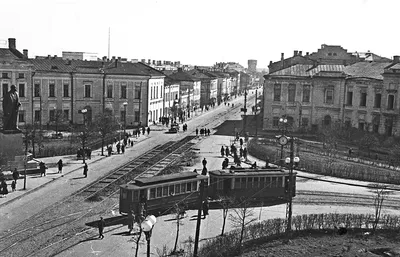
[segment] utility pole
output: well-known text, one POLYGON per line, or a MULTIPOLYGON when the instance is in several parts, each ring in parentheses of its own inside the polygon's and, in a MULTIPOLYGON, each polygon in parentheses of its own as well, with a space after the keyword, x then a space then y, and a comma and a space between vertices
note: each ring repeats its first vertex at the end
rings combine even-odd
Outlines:
POLYGON ((255 128, 255 135, 257 138, 257 131, 258 133, 257 129, 258 125, 257 112, 257 88, 256 90, 255 105, 255 122, 256 120, 255 128))
POLYGON ((286 232, 289 238, 290 238, 291 234, 292 220, 292 201, 293 175, 294 152, 294 137, 289 138, 290 144, 290 154, 289 173, 288 197, 289 196, 288 202, 286 207, 287 227, 286 232))
POLYGON ((246 136, 246 123, 247 119, 246 115, 247 109, 247 84, 245 88, 244 101, 244 106, 243 110, 244 114, 243 121, 243 136, 246 136))
POLYGON ((200 196, 199 201, 197 221, 195 237, 194 248, 194 253, 193 255, 194 257, 198 257, 198 251, 199 237, 201 221, 201 216, 203 200, 204 190, 204 181, 202 180, 200 184, 200 196))

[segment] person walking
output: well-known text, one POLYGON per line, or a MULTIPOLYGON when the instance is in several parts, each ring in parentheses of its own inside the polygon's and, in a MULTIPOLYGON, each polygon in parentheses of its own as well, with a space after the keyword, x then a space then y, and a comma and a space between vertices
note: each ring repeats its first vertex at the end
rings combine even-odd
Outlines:
POLYGON ((86 162, 83 168, 83 174, 86 179, 88 172, 88 166, 86 162))
POLYGON ((221 151, 220 149, 221 155, 223 157, 224 157, 225 151, 224 147, 222 145, 221 147, 221 151))
POLYGON ((125 144, 122 144, 121 149, 123 155, 125 151, 125 144))
POLYGON ((146 131, 145 128, 146 127, 142 127, 142 133, 144 136, 146 131))
POLYGON ((150 127, 148 127, 147 130, 147 135, 149 135, 150 131, 150 127))
POLYGON ((41 177, 44 175, 45 177, 46 175, 46 170, 47 168, 44 162, 41 161, 39 164, 39 166, 41 177))
POLYGON ((12 192, 16 191, 16 182, 13 180, 11 184, 12 192))
POLYGON ((107 149, 108 152, 108 156, 111 156, 112 154, 112 145, 109 145, 107 149))
POLYGON ((226 156, 228 157, 230 153, 228 146, 226 146, 225 153, 226 156))
POLYGON ((207 129, 207 133, 209 137, 210 135, 210 129, 207 129))
POLYGON ((247 159, 247 150, 246 146, 243 150, 243 156, 246 161, 247 159))
POLYGON ((103 239, 104 237, 103 233, 104 229, 104 228, 106 225, 105 221, 104 221, 103 217, 100 217, 100 221, 99 219, 98 223, 99 237, 97 238, 103 239))
POLYGON ((62 173, 63 163, 62 159, 61 159, 57 162, 58 168, 58 173, 62 173))
POLYGON ((244 139, 240 138, 240 146, 243 146, 243 140, 244 139))
POLYGON ((4 198, 8 193, 7 183, 3 180, 1 183, 0 188, 1 193, 3 196, 4 198))
POLYGON ((209 216, 209 204, 207 199, 203 201, 203 207, 202 205, 203 209, 202 207, 203 211, 203 215, 205 219, 208 214, 209 216))
POLYGON ((198 128, 196 128, 196 137, 197 137, 199 132, 198 128))
POLYGON ((18 178, 19 180, 19 171, 18 173, 17 168, 15 168, 12 174, 13 179, 16 185, 18 178))
POLYGON ((206 158, 205 157, 202 162, 204 168, 205 166, 206 168, 207 162, 206 158))
POLYGON ((121 145, 119 141, 116 146, 117 150, 117 153, 120 154, 121 145))

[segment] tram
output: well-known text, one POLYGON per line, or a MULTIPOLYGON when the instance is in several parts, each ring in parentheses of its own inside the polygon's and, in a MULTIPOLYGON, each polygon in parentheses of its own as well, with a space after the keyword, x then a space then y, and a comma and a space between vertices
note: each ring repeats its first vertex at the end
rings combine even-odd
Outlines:
MULTIPOLYGON (((185 210, 192 209, 197 209, 200 195, 200 184, 203 180, 205 184, 203 198, 202 200, 209 199, 210 208, 215 209, 221 208, 221 199, 225 199, 229 198, 232 202, 230 208, 240 207, 244 200, 247 206, 267 206, 285 203, 289 198, 289 171, 277 168, 256 169, 244 168, 234 168, 210 171, 208 175, 200 175, 194 172, 186 172, 146 178, 138 178, 131 182, 120 186, 120 195, 119 210, 121 214, 129 214, 129 211, 136 215, 148 215, 152 214, 158 216, 167 214, 173 212, 176 204, 183 206, 185 210)), ((291 195, 295 197, 296 176, 296 172, 293 172, 291 195)))

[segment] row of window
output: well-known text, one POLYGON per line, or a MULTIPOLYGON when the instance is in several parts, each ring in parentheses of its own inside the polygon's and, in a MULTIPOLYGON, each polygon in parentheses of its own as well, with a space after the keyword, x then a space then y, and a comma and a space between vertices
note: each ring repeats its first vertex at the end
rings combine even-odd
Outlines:
MULTIPOLYGON (((6 79, 11 79, 11 72, 2 72, 2 74, 1 78, 6 79)), ((24 79, 25 77, 25 73, 18 73, 18 79, 24 79)))
MULTIPOLYGON (((234 183, 234 189, 244 189, 249 188, 247 189, 256 188, 277 188, 284 187, 283 176, 275 177, 267 176, 269 177, 251 177, 235 178, 234 183)), ((217 189, 221 190, 224 189, 224 182, 225 180, 221 178, 213 178, 209 181, 211 185, 217 184, 217 189)))
MULTIPOLYGON (((295 102, 296 85, 294 84, 289 84, 288 89, 288 96, 287 101, 290 102, 295 102)), ((302 102, 308 103, 310 100, 311 89, 310 85, 303 85, 303 91, 302 102)), ((281 84, 275 84, 274 87, 274 101, 281 101, 281 93, 282 89, 281 88, 281 84)), ((330 101, 329 99, 333 99, 333 89, 332 92, 328 92, 326 93, 327 95, 328 101, 330 101)))
POLYGON ((150 89, 150 99, 156 99, 160 97, 161 98, 163 94, 162 91, 162 85, 161 87, 157 86, 151 86, 150 89), (158 91, 158 90, 160 87, 160 95, 158 91))
MULTIPOLYGON (((127 99, 127 86, 125 85, 121 85, 120 92, 120 98, 123 99, 127 99)), ((110 85, 107 85, 107 98, 113 98, 113 90, 114 86, 112 84, 108 84, 110 85)), ((140 84, 139 86, 135 86, 134 93, 134 99, 140 99, 141 91, 140 84)))
MULTIPOLYGON (((381 93, 376 93, 374 97, 374 102, 373 107, 376 108, 381 108, 381 105, 382 97, 381 93)), ((395 97, 393 94, 389 94, 387 100, 387 109, 389 110, 393 110, 394 108, 394 103, 395 97)), ((367 103, 367 93, 365 92, 361 92, 360 95, 360 99, 359 106, 362 107, 366 107, 367 103)), ((353 104, 353 92, 347 92, 346 103, 347 106, 352 106, 353 104)))
MULTIPOLYGON (((19 94, 19 97, 26 97, 25 91, 26 85, 25 83, 18 83, 18 87, 17 90, 19 94)), ((2 93, 4 97, 10 89, 10 87, 8 83, 2 83, 2 93)))
POLYGON ((183 194, 198 191, 197 185, 197 181, 193 181, 195 182, 190 182, 172 185, 154 188, 150 188, 149 191, 149 199, 153 199, 165 197, 173 195, 183 194))
POLYGON ((178 93, 176 92, 172 92, 168 93, 165 93, 165 101, 178 100, 178 93))
MULTIPOLYGON (((49 121, 52 122, 58 121, 59 122, 67 120, 69 120, 69 110, 65 109, 66 110, 49 110, 49 121)), ((26 120, 26 111, 24 110, 20 110, 18 113, 18 122, 21 123, 25 122, 26 120)), ((40 122, 41 114, 40 116, 41 112, 40 110, 35 110, 34 113, 34 121, 36 122, 40 122)))

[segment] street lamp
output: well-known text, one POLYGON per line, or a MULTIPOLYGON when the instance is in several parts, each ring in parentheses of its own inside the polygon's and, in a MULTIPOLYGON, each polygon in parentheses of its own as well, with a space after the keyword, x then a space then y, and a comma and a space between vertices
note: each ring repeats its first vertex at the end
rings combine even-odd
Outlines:
POLYGON ((82 153, 83 159, 83 163, 85 163, 85 148, 86 132, 86 117, 87 109, 83 109, 79 112, 83 114, 83 126, 84 126, 83 130, 82 141, 83 149, 82 153))
MULTIPOLYGON (((280 127, 282 134, 280 137, 283 141, 284 139, 281 137, 286 137, 287 127, 287 125, 288 121, 286 117, 281 117, 279 120, 280 127)), ((283 149, 284 145, 288 142, 284 143, 281 143, 281 148, 280 163, 281 167, 283 164, 283 149)))
POLYGON ((144 232, 146 237, 147 245, 147 257, 150 257, 150 240, 153 228, 156 223, 156 218, 154 215, 150 215, 146 217, 146 218, 141 224, 141 228, 144 232))
POLYGON ((126 136, 126 125, 127 111, 127 107, 128 103, 126 102, 123 103, 124 109, 124 140, 126 136))

